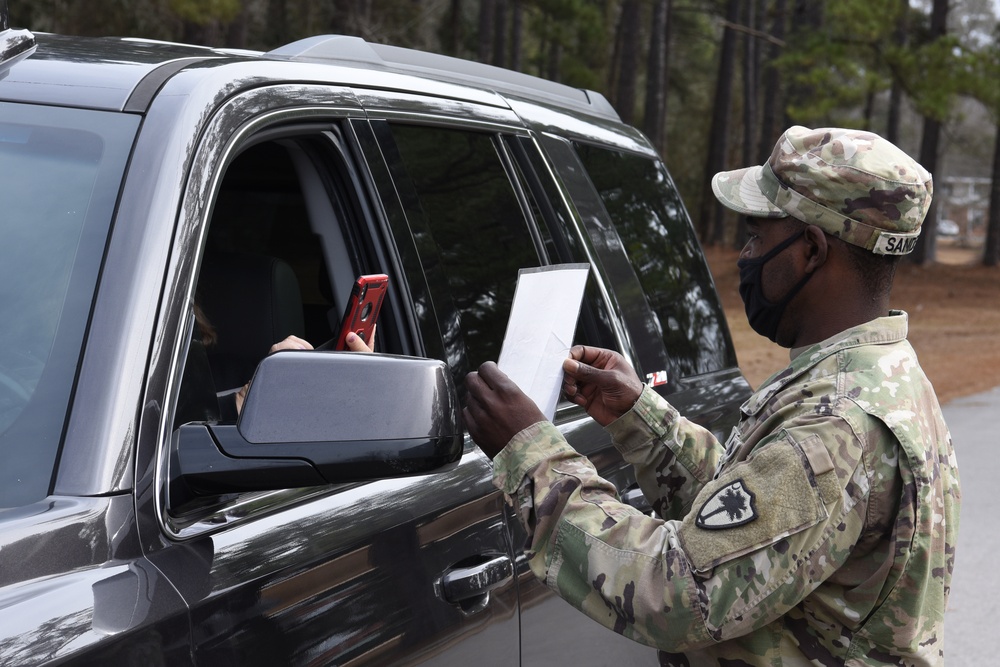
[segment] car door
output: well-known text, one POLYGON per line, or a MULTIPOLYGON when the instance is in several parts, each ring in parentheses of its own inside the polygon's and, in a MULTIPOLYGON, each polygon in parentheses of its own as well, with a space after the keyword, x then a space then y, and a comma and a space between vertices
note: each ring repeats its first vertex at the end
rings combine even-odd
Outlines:
MULTIPOLYGON (((585 203, 567 196, 535 139, 520 137, 507 142, 529 196, 548 255, 552 261, 565 262, 589 261, 596 269, 583 302, 574 343, 615 349, 623 353, 638 368, 633 338, 610 278, 606 256, 586 242, 581 210, 586 210, 585 203)), ((623 659, 639 664, 656 664, 656 655, 653 649, 624 638, 590 621, 575 609, 548 594, 541 582, 530 575, 519 580, 522 603, 522 664, 543 666, 569 655, 582 664, 612 665, 623 659)), ((559 403, 554 422, 574 448, 587 455, 603 477, 614 484, 623 500, 645 511, 650 509, 639 491, 632 467, 625 463, 611 444, 607 433, 578 406, 564 400, 559 403)), ((519 525, 515 525, 515 545, 527 539, 519 525)), ((641 301, 632 305, 632 318, 641 318, 641 301)), ((601 241, 611 247, 614 237, 605 233, 601 241)))
MULTIPOLYGON (((399 209, 397 237, 408 231, 416 241, 415 253, 403 262, 411 283, 420 282, 428 292, 419 311, 420 327, 431 337, 439 330, 442 341, 438 354, 447 361, 460 388, 468 371, 498 357, 519 269, 553 263, 592 261, 561 194, 551 178, 541 184, 524 153, 540 157, 525 128, 504 108, 421 97, 370 93, 361 97, 370 120, 355 122, 359 137, 370 131, 370 138, 361 142, 368 155, 385 157, 386 173, 375 179, 386 210, 399 209)), ((545 588, 530 571, 523 555, 527 537, 508 507, 517 563, 521 616, 521 665, 576 664, 592 665, 617 664, 622 658, 655 661, 654 652, 597 625, 545 588)), ((573 445, 592 460, 604 476, 625 489, 635 482, 630 470, 613 447, 607 434, 578 407, 563 401, 554 420, 573 445)), ((575 340, 627 350, 624 331, 604 297, 600 267, 594 266, 575 340)))
MULTIPOLYGON (((537 205, 550 255, 562 261, 589 261, 597 269, 608 315, 591 298, 585 302, 582 323, 590 324, 577 338, 622 351, 645 380, 689 418, 725 438, 749 389, 738 368, 713 283, 684 207, 662 162, 657 159, 641 135, 625 125, 578 117, 518 100, 511 105, 537 133, 529 140, 522 137, 509 143, 511 151, 537 205)), ((596 643, 566 617, 563 632, 555 634, 548 629, 561 610, 553 607, 537 613, 523 603, 528 591, 522 588, 522 644, 526 660, 544 656, 536 665, 576 650, 585 664, 611 664, 625 654, 638 660, 655 661, 655 651, 631 642, 596 643), (552 639, 559 636, 573 643, 568 647, 552 639)), ((588 454, 602 475, 614 483, 623 501, 647 513, 654 510, 640 490, 630 467, 610 464, 617 456, 589 443, 602 442, 606 435, 569 403, 561 408, 555 419, 577 449, 588 454)))
MULTIPOLYGON (((320 85, 272 85, 234 95, 213 111, 189 167, 158 324, 142 423, 140 519, 147 556, 172 581, 190 608, 194 659, 201 665, 302 664, 465 664, 473 660, 500 665, 516 664, 518 640, 516 588, 511 577, 511 550, 501 499, 492 491, 488 462, 471 449, 456 463, 432 474, 267 492, 185 495, 172 485, 179 426, 207 409, 191 402, 220 395, 248 380, 244 365, 257 348, 238 349, 260 333, 255 317, 235 308, 254 286, 253 267, 261 256, 296 284, 301 313, 287 329, 274 329, 272 339, 294 332, 318 346, 337 323, 332 317, 356 273, 387 272, 392 285, 376 339, 383 352, 420 355, 423 351, 410 330, 415 305, 398 265, 397 250, 376 203, 367 195, 367 172, 354 161, 349 119, 363 116, 352 90, 320 85), (209 361, 214 392, 191 392, 199 383, 200 347, 209 361), (229 282, 230 295, 208 294, 229 282)), ((396 406, 372 404, 357 419, 375 419, 396 406)), ((277 312, 295 299, 282 292, 277 312)), ((224 409, 208 418, 225 422, 224 409)), ((248 308, 262 300, 247 299, 248 308)))

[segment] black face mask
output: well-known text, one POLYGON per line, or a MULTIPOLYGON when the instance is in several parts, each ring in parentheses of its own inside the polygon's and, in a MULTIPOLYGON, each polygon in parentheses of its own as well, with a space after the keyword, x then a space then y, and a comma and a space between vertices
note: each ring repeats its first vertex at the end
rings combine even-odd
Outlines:
POLYGON ((786 239, 759 258, 738 259, 737 265, 740 271, 740 279, 739 290, 750 326, 756 332, 774 342, 779 324, 787 305, 814 273, 808 273, 779 301, 773 303, 764 297, 762 287, 762 272, 764 264, 788 247, 805 233, 805 229, 786 239))

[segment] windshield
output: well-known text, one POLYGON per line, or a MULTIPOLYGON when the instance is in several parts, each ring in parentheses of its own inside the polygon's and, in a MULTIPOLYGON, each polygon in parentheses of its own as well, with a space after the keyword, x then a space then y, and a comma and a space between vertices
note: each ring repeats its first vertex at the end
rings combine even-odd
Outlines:
POLYGON ((0 313, 0 468, 0 507, 19 506, 48 496, 111 219, 129 152, 139 121, 138 117, 104 112, 0 103, 0 313))

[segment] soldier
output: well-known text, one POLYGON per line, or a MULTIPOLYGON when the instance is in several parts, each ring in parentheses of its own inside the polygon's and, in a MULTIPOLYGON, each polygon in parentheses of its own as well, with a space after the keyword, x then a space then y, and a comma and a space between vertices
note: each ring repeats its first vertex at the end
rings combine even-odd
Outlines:
POLYGON ((741 420, 725 444, 688 420, 638 379, 623 357, 613 351, 577 346, 564 363, 564 393, 607 429, 657 512, 652 518, 618 501, 616 491, 491 361, 469 376, 465 419, 471 435, 495 465, 495 484, 511 498, 529 535, 528 556, 532 571, 566 600, 597 621, 634 640, 657 647, 664 665, 942 665, 943 621, 954 561, 960 497, 955 454, 936 396, 906 339, 907 315, 887 306, 897 260, 912 248, 931 200, 931 175, 894 145, 869 131, 792 127, 783 134, 766 164, 716 175, 712 187, 722 204, 748 217, 749 238, 739 258, 740 290, 752 328, 791 351, 791 365, 765 381, 741 408, 741 420))

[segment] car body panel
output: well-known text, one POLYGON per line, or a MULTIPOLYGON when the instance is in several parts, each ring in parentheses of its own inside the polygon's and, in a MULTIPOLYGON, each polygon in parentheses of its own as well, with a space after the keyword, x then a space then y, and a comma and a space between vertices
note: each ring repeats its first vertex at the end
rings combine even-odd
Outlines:
POLYGON ((473 447, 450 470, 425 476, 335 487, 297 505, 176 544, 166 543, 149 557, 177 584, 191 609, 197 664, 353 664, 463 664, 453 656, 469 653, 471 646, 487 641, 495 646, 495 664, 515 663, 518 628, 516 584, 511 580, 480 598, 468 611, 444 599, 434 586, 449 571, 461 564, 509 554, 508 532, 503 520, 501 495, 491 487, 489 462, 473 447))
POLYGON ((113 38, 99 38, 83 41, 70 37, 40 33, 36 35, 37 51, 31 56, 10 69, 0 88, 0 99, 32 103, 109 110, 122 110, 139 82, 164 63, 209 57, 223 57, 224 53, 206 48, 150 41, 113 38))
POLYGON ((47 500, 0 516, 0 664, 42 665, 58 660, 62 664, 127 664, 144 656, 174 664, 190 664, 190 631, 187 607, 169 580, 141 554, 134 526, 134 499, 128 494, 101 498, 68 498, 51 496, 47 500))

